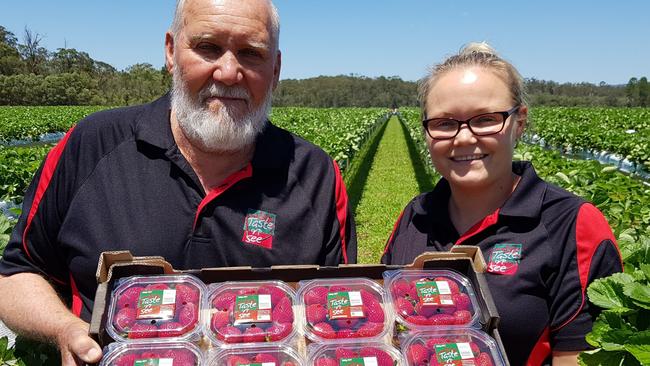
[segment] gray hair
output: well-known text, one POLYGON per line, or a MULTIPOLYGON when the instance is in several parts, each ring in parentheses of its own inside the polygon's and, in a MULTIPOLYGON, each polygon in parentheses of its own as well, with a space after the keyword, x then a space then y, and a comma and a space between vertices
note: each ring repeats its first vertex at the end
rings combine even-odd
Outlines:
POLYGON ((478 66, 495 71, 498 76, 503 77, 508 87, 513 100, 518 105, 527 105, 527 98, 524 86, 524 81, 521 75, 513 65, 499 56, 495 50, 488 44, 484 42, 472 42, 461 48, 458 54, 451 56, 441 63, 431 67, 427 75, 419 81, 418 93, 418 97, 423 116, 426 119, 426 102, 428 95, 439 78, 447 72, 458 68, 472 66, 478 66))
MULTIPOLYGON (((277 9, 271 0, 267 0, 269 6, 270 12, 269 16, 271 22, 270 27, 271 25, 271 39, 272 45, 274 50, 279 50, 280 21, 279 14, 277 9)), ((177 0, 176 5, 174 16, 170 29, 170 32, 175 36, 182 29, 183 25, 183 9, 187 0, 177 0)))

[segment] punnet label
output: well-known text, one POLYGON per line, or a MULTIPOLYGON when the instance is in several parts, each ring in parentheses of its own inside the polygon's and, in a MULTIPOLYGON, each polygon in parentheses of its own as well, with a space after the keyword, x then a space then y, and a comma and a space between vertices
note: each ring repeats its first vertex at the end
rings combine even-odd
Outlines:
POLYGON ((158 358, 156 359, 146 359, 138 360, 134 361, 134 362, 133 366, 173 366, 173 359, 171 358, 158 358))
POLYGON ((378 366, 378 363, 376 357, 365 357, 361 358, 344 358, 340 359, 339 365, 342 366, 378 366))
POLYGON ((363 302, 359 291, 351 291, 347 292, 343 291, 341 292, 332 292, 328 293, 328 299, 327 299, 329 318, 330 320, 341 319, 364 318, 365 316, 362 306, 363 302))
POLYGON ((460 366, 473 365, 474 356, 469 343, 464 342, 462 343, 457 343, 441 344, 435 345, 435 352, 437 360, 439 364, 460 366))
POLYGON ((271 322, 271 313, 272 309, 271 298, 270 294, 257 294, 255 295, 241 295, 236 298, 234 313, 235 320, 234 321, 235 325, 248 323, 261 322, 271 322))
POLYGON ((451 290, 447 281, 425 281, 421 282, 417 282, 416 285, 417 293, 419 298, 419 302, 423 305, 452 306, 454 303, 451 294, 451 290))
POLYGON ((170 289, 164 290, 149 290, 141 292, 138 300, 137 311, 137 319, 170 319, 174 317, 176 297, 176 290, 170 289))

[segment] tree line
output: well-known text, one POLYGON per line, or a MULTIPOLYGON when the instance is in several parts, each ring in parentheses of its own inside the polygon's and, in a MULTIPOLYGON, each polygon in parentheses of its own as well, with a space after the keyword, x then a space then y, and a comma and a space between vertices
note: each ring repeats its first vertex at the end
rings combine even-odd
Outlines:
MULTIPOLYGON (((85 52, 65 47, 52 52, 41 46, 42 36, 28 29, 24 31, 23 42, 19 44, 17 36, 0 25, 0 105, 107 105, 116 106, 146 103, 167 92, 171 84, 171 77, 165 68, 157 68, 147 63, 135 64, 123 70, 118 70, 106 63, 94 59, 85 52)), ((405 81, 396 76, 371 78, 357 75, 340 75, 336 76, 322 76, 301 80, 289 79, 281 80, 273 96, 273 105, 280 106, 333 107, 384 107, 417 106, 417 83, 410 81, 405 81)), ((618 106, 623 107, 650 106, 650 87, 645 76, 640 78, 632 77, 626 85, 617 85, 582 83, 561 83, 527 78, 526 85, 532 106, 618 106)))

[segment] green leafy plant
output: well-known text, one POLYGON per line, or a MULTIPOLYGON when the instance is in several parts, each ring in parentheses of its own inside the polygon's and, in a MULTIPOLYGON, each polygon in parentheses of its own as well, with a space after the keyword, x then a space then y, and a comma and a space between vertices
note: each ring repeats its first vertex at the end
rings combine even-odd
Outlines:
POLYGON ((650 365, 650 237, 642 236, 635 241, 622 243, 622 253, 625 264, 625 272, 616 274, 593 282, 588 289, 589 300, 596 305, 604 309, 594 324, 592 332, 587 335, 586 340, 597 350, 581 353, 579 360, 582 365, 650 365))

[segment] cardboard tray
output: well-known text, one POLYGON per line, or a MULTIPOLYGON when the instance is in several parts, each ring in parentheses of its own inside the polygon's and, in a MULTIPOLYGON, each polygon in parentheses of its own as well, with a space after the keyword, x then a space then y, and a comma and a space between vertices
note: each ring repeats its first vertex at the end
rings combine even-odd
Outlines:
POLYGON ((406 266, 375 264, 368 265, 362 264, 340 265, 336 267, 328 267, 313 265, 285 265, 262 268, 244 267, 224 267, 177 271, 161 257, 135 257, 129 251, 105 252, 101 254, 96 274, 98 283, 90 326, 89 334, 103 347, 113 341, 106 331, 107 312, 110 300, 110 295, 118 279, 135 275, 154 275, 188 273, 194 275, 207 284, 218 282, 237 280, 282 280, 295 288, 297 281, 322 278, 366 277, 374 280, 383 285, 383 271, 395 269, 453 269, 468 277, 476 292, 482 316, 480 322, 483 330, 494 337, 504 356, 506 355, 498 332, 499 316, 484 275, 486 265, 480 249, 474 246, 454 246, 450 252, 427 252, 417 257, 412 264, 406 266))

